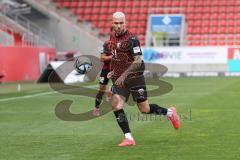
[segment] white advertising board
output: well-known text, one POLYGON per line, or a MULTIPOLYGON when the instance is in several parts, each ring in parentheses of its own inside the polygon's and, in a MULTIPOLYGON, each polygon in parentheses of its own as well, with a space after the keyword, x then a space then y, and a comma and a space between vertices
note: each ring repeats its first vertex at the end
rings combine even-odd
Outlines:
POLYGON ((228 47, 224 46, 222 47, 161 47, 143 48, 143 53, 144 61, 147 62, 153 63, 168 64, 227 64, 228 62, 228 47))

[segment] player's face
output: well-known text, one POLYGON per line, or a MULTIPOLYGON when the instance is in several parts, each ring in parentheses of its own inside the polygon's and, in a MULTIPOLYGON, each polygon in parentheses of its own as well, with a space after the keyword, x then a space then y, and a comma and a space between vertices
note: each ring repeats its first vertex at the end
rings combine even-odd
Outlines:
POLYGON ((123 17, 114 17, 113 20, 113 29, 115 33, 119 35, 123 33, 125 30, 125 18, 123 17))

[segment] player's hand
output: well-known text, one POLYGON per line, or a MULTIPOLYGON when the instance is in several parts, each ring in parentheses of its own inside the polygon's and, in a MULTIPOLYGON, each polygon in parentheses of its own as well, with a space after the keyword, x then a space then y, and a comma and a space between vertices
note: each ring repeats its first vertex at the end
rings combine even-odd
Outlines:
POLYGON ((124 86, 124 82, 126 78, 126 76, 124 75, 122 75, 116 80, 115 85, 116 85, 120 87, 123 87, 124 86))
POLYGON ((113 55, 110 55, 108 57, 110 61, 113 57, 113 55))
POLYGON ((112 71, 108 73, 107 76, 108 79, 111 79, 114 73, 114 71, 112 71))

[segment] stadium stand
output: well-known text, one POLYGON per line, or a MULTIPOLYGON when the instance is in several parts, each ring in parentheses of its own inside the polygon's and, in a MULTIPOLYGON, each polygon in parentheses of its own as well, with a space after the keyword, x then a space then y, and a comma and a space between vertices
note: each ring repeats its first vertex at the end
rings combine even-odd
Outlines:
POLYGON ((13 30, 9 27, 2 23, 0 23, 0 44, 1 46, 8 45, 13 45, 14 43, 13 34, 13 30))
POLYGON ((26 46, 32 46, 39 47, 41 46, 54 47, 54 40, 53 40, 48 36, 49 34, 44 29, 37 25, 32 21, 31 22, 31 18, 36 19, 42 18, 41 17, 39 12, 33 8, 23 1, 21 0, 5 0, 0 2, 0 10, 1 8, 0 16, 0 23, 6 26, 5 28, 8 28, 13 30, 13 32, 7 32, 10 34, 14 36, 15 43, 14 44, 26 46))
POLYGON ((185 44, 189 46, 224 45, 240 45, 240 28, 238 27, 240 24, 240 1, 232 0, 167 0, 163 1, 155 0, 142 0, 132 1, 124 0, 120 1, 114 0, 106 0, 102 1, 86 0, 81 1, 75 0, 71 1, 67 0, 52 0, 55 2, 58 9, 67 8, 77 17, 79 21, 87 21, 91 23, 94 28, 99 28, 99 34, 104 35, 109 32, 110 20, 112 13, 118 10, 125 12, 128 20, 130 29, 136 34, 138 34, 144 45, 144 38, 146 33, 147 27, 148 14, 152 13, 159 14, 165 13, 170 14, 184 14, 186 18, 186 34, 185 38, 186 42, 185 44))
POLYGON ((20 15, 24 13, 29 13, 29 6, 27 9, 27 4, 19 0, 18 2, 22 2, 23 3, 18 3, 12 0, 6 0, 4 1, 0 1, 0 10, 1 8, 0 17, 0 83, 19 81, 26 80, 35 80, 39 77, 45 66, 50 60, 55 59, 56 55, 56 51, 52 44, 48 43, 44 38, 34 32, 32 29, 35 29, 33 24, 27 19, 20 15), (17 71, 15 68, 16 62, 18 66, 17 71))

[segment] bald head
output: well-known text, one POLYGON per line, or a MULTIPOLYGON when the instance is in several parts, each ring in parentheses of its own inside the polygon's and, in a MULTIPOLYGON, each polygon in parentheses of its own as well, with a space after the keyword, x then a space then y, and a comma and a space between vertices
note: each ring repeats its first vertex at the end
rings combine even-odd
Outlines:
POLYGON ((119 18, 123 18, 125 21, 125 14, 122 12, 115 12, 113 15, 113 19, 119 18))
POLYGON ((112 24, 114 32, 118 35, 120 35, 124 33, 126 29, 125 26, 125 14, 122 12, 115 12, 112 17, 112 24))

